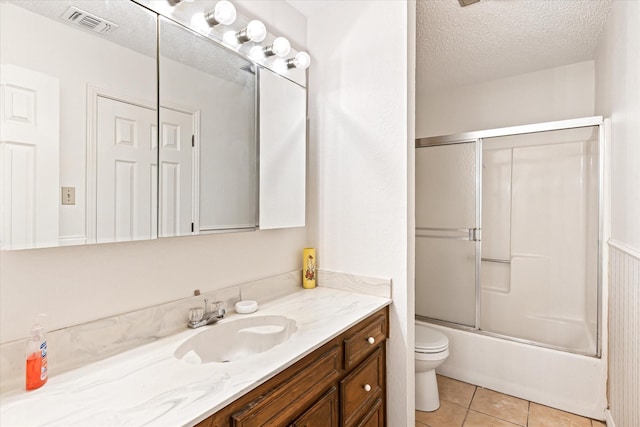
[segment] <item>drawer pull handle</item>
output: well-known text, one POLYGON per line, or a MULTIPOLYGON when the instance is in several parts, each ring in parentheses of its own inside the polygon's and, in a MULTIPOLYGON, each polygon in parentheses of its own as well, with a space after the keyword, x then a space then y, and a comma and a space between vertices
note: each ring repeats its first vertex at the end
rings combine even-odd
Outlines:
POLYGON ((371 386, 369 384, 365 384, 364 387, 363 387, 366 392, 370 392, 371 390, 371 386))
POLYGON ((375 342, 375 338, 373 337, 369 337, 367 340, 369 344, 374 344, 375 342))

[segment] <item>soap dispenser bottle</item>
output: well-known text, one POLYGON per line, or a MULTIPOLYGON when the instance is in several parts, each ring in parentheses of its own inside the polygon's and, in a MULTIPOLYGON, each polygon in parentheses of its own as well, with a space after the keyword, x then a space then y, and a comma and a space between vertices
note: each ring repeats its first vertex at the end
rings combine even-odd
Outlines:
POLYGON ((27 342, 26 351, 26 390, 33 390, 43 386, 46 382, 48 377, 47 354, 47 344, 44 329, 39 320, 45 315, 40 314, 36 318, 33 325, 27 342))

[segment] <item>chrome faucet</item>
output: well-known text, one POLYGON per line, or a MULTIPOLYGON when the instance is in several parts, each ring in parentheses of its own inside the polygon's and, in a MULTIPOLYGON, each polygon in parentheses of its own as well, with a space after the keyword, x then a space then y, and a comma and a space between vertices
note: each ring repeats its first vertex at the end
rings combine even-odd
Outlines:
POLYGON ((204 309, 201 307, 195 307, 190 309, 188 327, 191 328, 196 328, 215 323, 224 318, 226 313, 223 301, 217 301, 212 303, 215 304, 215 309, 210 310, 208 299, 204 299, 204 309))

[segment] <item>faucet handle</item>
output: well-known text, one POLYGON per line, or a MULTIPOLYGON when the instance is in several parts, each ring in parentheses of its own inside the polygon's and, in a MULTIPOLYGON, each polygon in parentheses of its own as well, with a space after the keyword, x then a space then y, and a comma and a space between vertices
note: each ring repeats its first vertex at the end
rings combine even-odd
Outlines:
POLYGON ((215 302, 214 302, 216 306, 216 311, 219 316, 223 316, 226 314, 225 303, 222 301, 217 301, 215 302))
POLYGON ((189 320, 192 322, 198 322, 202 320, 204 316, 204 308, 200 307, 193 307, 189 309, 189 320))

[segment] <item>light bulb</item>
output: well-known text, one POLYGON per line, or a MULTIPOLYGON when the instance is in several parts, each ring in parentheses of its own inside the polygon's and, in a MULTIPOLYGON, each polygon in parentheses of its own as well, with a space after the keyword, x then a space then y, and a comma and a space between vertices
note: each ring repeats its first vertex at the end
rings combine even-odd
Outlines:
POLYGON ((220 0, 215 6, 213 10, 204 14, 205 19, 209 26, 211 27, 215 26, 219 24, 227 25, 231 25, 235 21, 236 17, 236 10, 232 3, 226 0, 220 0))
POLYGON ((288 61, 282 58, 278 57, 277 56, 271 65, 272 69, 277 73, 278 73, 282 74, 286 72, 288 68, 287 62, 288 61))
POLYGON ((305 69, 309 67, 311 59, 308 53, 304 52, 298 52, 292 59, 287 60, 287 66, 290 70, 292 68, 305 69))
POLYGON ((203 13, 195 13, 191 18, 190 22, 190 26, 199 30, 204 31, 208 31, 210 28, 205 19, 205 14, 203 13))
POLYGON ((261 21, 257 20, 253 20, 248 23, 246 28, 236 34, 236 38, 240 43, 244 43, 249 41, 258 42, 263 41, 266 36, 266 27, 261 21))
POLYGON ((264 60, 265 56, 263 49, 261 46, 254 46, 250 49, 249 54, 249 56, 253 59, 257 61, 259 61, 264 60))
POLYGON ((264 54, 267 56, 271 56, 275 55, 279 57, 283 57, 289 54, 291 47, 289 42, 286 38, 282 37, 277 37, 271 45, 264 48, 264 54))

